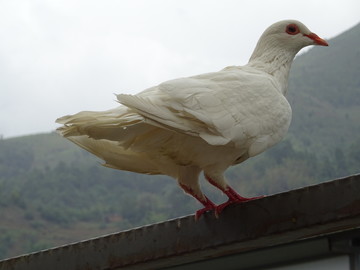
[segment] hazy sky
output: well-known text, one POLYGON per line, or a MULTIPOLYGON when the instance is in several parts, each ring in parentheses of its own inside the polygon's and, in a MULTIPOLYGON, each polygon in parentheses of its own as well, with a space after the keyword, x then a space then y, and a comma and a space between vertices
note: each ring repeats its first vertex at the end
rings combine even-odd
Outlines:
POLYGON ((306 24, 310 30, 325 38, 333 37, 357 24, 360 20, 360 0, 322 1, 307 0, 297 1, 262 1, 256 0, 246 1, 224 0, 108 0, 104 1, 86 0, 0 0, 0 136, 9 137, 51 131, 58 127, 53 121, 58 117, 84 110, 104 110, 117 106, 113 93, 135 93, 166 80, 218 70, 229 65, 241 65, 246 63, 259 37, 265 28, 277 21, 290 18, 299 20, 306 24))

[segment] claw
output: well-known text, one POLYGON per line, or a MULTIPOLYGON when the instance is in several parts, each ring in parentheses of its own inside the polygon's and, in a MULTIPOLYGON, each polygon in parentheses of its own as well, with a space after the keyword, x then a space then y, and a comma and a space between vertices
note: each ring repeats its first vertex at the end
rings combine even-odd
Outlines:
POLYGON ((205 212, 213 210, 216 208, 216 205, 209 199, 204 195, 202 196, 197 195, 191 188, 185 185, 180 183, 180 185, 184 191, 192 196, 196 199, 202 204, 203 204, 204 208, 198 210, 195 214, 195 220, 197 221, 205 212))
POLYGON ((229 199, 228 201, 217 206, 210 200, 204 195, 200 196, 194 192, 191 188, 186 185, 179 183, 185 192, 191 195, 196 199, 202 204, 203 204, 204 208, 197 210, 195 214, 195 221, 199 220, 202 215, 206 212, 214 210, 215 216, 218 219, 220 214, 228 205, 241 203, 246 202, 252 200, 263 198, 265 196, 252 197, 248 198, 240 196, 234 189, 229 186, 225 188, 220 186, 214 181, 209 177, 205 175, 207 180, 213 185, 217 187, 227 195, 229 199))
POLYGON ((240 196, 233 188, 227 185, 226 188, 225 188, 215 181, 212 178, 205 174, 205 177, 209 183, 213 185, 219 189, 228 196, 229 200, 226 202, 219 205, 215 207, 215 218, 219 218, 220 213, 229 205, 233 204, 237 204, 245 202, 252 200, 263 198, 265 196, 252 197, 248 198, 240 196))
MULTIPOLYGON (((215 217, 218 218, 219 218, 220 213, 225 209, 228 205, 233 204, 236 202, 229 199, 228 201, 219 205, 215 208, 215 217)), ((239 201, 238 203, 240 203, 239 201)))
POLYGON ((205 206, 205 207, 196 211, 195 215, 195 219, 196 221, 200 219, 200 218, 205 212, 209 211, 216 210, 216 205, 212 204, 212 205, 205 206))
POLYGON ((231 189, 231 197, 229 195, 229 199, 228 201, 217 206, 216 206, 215 210, 215 214, 216 218, 218 218, 221 212, 228 206, 232 204, 240 204, 249 201, 263 198, 266 196, 261 196, 246 198, 241 196, 235 192, 231 189))

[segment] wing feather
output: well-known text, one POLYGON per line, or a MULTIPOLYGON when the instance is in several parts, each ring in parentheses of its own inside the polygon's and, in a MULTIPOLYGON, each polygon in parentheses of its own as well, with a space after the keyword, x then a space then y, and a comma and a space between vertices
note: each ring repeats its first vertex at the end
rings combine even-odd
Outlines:
POLYGON ((136 95, 117 94, 118 102, 143 115, 148 123, 189 135, 201 137, 211 145, 224 145, 232 141, 239 143, 260 134, 259 129, 266 127, 266 115, 269 103, 277 101, 280 94, 269 77, 263 74, 248 72, 242 68, 225 68, 221 72, 209 73, 187 78, 182 78, 165 82, 136 95))

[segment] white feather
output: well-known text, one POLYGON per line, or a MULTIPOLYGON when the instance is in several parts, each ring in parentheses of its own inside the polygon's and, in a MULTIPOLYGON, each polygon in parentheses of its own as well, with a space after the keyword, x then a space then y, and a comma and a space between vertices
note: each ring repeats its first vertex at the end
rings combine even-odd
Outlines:
POLYGON ((221 186, 227 186, 222 173, 229 167, 243 161, 264 151, 278 142, 286 135, 291 119, 291 108, 284 95, 287 91, 287 80, 292 60, 297 52, 303 47, 312 44, 304 35, 294 37, 284 32, 288 23, 296 23, 305 34, 310 31, 298 21, 282 21, 268 28, 259 41, 249 63, 243 67, 231 66, 217 72, 208 73, 186 78, 170 80, 135 95, 116 95, 121 107, 102 112, 81 112, 72 116, 65 116, 56 121, 64 125, 58 129, 61 134, 80 146, 103 159, 106 166, 118 169, 151 174, 164 174, 177 178, 180 183, 190 188, 192 195, 204 198, 199 188, 197 177, 202 170, 221 186))

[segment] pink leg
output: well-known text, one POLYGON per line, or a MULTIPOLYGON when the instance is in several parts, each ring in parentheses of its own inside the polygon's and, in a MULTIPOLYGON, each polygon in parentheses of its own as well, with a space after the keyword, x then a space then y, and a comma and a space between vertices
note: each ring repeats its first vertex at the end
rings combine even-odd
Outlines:
POLYGON ((241 203, 252 200, 263 198, 265 196, 251 197, 249 198, 243 197, 237 193, 234 189, 227 185, 227 186, 224 190, 224 188, 220 186, 212 179, 209 176, 205 175, 207 181, 213 185, 218 188, 228 196, 228 201, 224 203, 217 206, 216 205, 215 214, 217 216, 222 212, 224 208, 231 204, 237 203, 241 203))
POLYGON ((216 209, 216 205, 210 200, 205 196, 202 198, 195 194, 192 189, 185 185, 181 184, 180 185, 184 191, 192 196, 196 199, 202 204, 204 205, 204 208, 197 210, 195 214, 195 219, 198 220, 205 212, 216 209))

